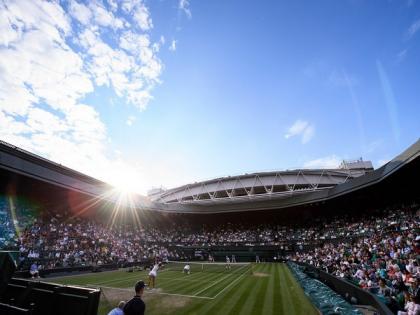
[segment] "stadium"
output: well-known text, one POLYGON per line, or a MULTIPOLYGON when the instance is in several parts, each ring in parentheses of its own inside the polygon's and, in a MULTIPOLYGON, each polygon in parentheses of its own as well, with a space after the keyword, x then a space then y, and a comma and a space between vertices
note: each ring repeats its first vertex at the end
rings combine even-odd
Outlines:
POLYGON ((144 296, 149 314, 347 314, 393 314, 401 307, 396 300, 404 294, 418 292, 419 212, 418 176, 420 172, 420 140, 383 166, 374 170, 370 161, 343 162, 338 169, 305 169, 247 174, 198 182, 167 190, 153 190, 146 196, 127 196, 105 183, 45 159, 4 142, 0 143, 1 209, 1 246, 4 251, 1 292, 1 314, 106 314, 121 300, 129 300, 133 294, 133 285, 139 279, 146 281, 152 267, 158 263, 159 269, 155 284, 147 287, 144 296), (14 263, 7 267, 8 257, 13 257, 14 263), (58 299, 59 303, 50 303, 50 299, 58 299))

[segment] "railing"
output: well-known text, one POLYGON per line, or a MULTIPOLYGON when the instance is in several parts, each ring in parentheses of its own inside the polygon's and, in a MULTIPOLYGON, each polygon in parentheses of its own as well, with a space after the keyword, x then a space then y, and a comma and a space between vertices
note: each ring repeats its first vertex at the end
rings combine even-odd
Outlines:
POLYGON ((393 315, 392 311, 382 302, 373 294, 356 286, 353 284, 346 281, 340 279, 332 275, 313 266, 304 263, 298 262, 293 262, 299 265, 305 267, 306 271, 304 272, 309 272, 311 276, 319 280, 325 284, 338 293, 348 301, 357 301, 357 304, 373 306, 381 315, 393 315))

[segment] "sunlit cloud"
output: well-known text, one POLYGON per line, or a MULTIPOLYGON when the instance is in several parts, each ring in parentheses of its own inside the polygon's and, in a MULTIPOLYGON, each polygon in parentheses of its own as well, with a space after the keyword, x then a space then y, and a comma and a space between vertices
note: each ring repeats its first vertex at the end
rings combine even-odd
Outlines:
MULTIPOLYGON (((86 3, 71 1, 63 3, 35 0, 31 1, 4 1, 0 3, 0 139, 92 176, 115 184, 125 177, 133 176, 140 182, 143 175, 124 160, 124 156, 113 152, 107 129, 97 108, 83 100, 99 87, 110 89, 127 104, 139 110, 144 110, 152 98, 152 91, 160 82, 163 65, 157 54, 160 46, 164 44, 164 36, 154 43, 149 32, 153 29, 153 21, 148 9, 143 1, 119 2, 109 2, 107 6, 101 2, 93 1, 86 3)), ((132 125, 135 120, 134 116, 128 118, 127 124, 132 125)))
POLYGON ((171 51, 175 51, 177 47, 177 42, 176 40, 172 40, 171 45, 170 43, 169 50, 171 51))
POLYGON ((309 123, 309 122, 301 120, 297 120, 292 126, 290 126, 287 132, 284 137, 287 139, 289 139, 298 135, 301 139, 302 144, 306 144, 307 143, 313 138, 315 133, 315 129, 314 125, 309 123))
POLYGON ((189 0, 179 0, 179 4, 178 6, 180 10, 184 12, 186 16, 190 19, 192 18, 192 14, 189 6, 190 6, 189 0))
POLYGON ((305 162, 303 165, 304 168, 315 169, 334 169, 339 167, 343 160, 343 159, 339 157, 336 155, 332 155, 320 158, 319 158, 305 162))
POLYGON ((132 115, 130 115, 127 119, 126 123, 128 126, 132 126, 134 123, 136 119, 136 117, 132 115))

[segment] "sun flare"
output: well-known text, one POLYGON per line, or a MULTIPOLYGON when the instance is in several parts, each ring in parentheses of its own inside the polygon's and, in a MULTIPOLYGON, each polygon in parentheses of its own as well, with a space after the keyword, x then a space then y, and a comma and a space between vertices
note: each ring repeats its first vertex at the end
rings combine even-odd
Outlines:
POLYGON ((137 177, 133 174, 126 173, 124 174, 119 174, 112 179, 111 183, 114 187, 117 192, 124 195, 128 195, 135 194, 139 193, 139 183, 137 177))

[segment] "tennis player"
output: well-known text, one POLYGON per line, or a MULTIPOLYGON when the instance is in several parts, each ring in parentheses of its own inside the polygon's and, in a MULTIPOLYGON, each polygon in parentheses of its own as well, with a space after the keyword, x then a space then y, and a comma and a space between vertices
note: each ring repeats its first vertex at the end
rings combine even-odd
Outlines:
POLYGON ((188 263, 184 266, 183 270, 183 274, 184 273, 189 275, 190 273, 190 265, 188 263))
POLYGON ((226 264, 225 268, 228 270, 230 270, 230 268, 231 270, 230 259, 227 255, 226 258, 226 264))
POLYGON ((155 285, 158 269, 159 271, 159 264, 157 263, 155 263, 152 269, 149 273, 149 276, 148 287, 153 289, 154 287, 155 289, 155 285))

